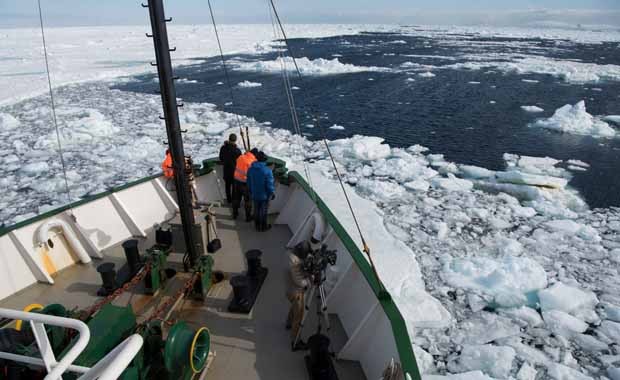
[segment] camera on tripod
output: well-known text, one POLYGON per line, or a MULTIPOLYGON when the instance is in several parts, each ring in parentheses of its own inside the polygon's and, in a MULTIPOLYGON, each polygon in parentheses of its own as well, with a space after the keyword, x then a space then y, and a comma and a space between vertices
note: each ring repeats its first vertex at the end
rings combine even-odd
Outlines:
POLYGON ((328 265, 335 265, 337 258, 337 250, 328 250, 327 245, 323 244, 321 248, 308 253, 302 264, 302 269, 308 276, 312 278, 313 283, 319 285, 325 281, 325 271, 328 265))

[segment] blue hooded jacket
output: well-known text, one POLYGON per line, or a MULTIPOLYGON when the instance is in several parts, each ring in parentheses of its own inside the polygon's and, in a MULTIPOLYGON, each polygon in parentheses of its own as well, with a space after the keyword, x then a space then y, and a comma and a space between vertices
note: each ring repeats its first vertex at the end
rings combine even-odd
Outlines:
POLYGON ((252 165, 248 171, 247 176, 247 183, 251 196, 254 201, 263 201, 268 200, 275 191, 274 177, 272 171, 267 167, 266 162, 256 161, 252 165))

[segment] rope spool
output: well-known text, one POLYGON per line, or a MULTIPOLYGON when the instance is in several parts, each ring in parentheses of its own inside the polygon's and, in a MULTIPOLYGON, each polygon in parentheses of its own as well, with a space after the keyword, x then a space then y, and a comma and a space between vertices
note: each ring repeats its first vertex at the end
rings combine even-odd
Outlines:
POLYGON ((181 375, 189 367, 193 373, 198 373, 202 371, 206 365, 210 347, 210 334, 208 328, 202 327, 195 329, 190 328, 185 322, 177 322, 170 330, 167 337, 164 350, 164 363, 167 370, 170 374, 181 375))

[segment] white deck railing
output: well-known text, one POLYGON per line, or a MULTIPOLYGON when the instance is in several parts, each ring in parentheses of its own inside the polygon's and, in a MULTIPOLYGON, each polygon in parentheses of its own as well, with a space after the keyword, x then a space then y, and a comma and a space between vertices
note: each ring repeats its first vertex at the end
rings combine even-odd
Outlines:
POLYGON ((131 362, 143 345, 143 338, 138 334, 131 335, 109 353, 92 368, 85 367, 72 364, 86 347, 90 339, 90 332, 88 326, 83 322, 79 320, 42 314, 0 308, 0 318, 29 321, 41 358, 32 357, 4 352, 0 352, 0 359, 3 359, 45 367, 48 373, 44 380, 60 380, 62 375, 67 372, 82 373, 78 380, 112 380, 117 379, 131 362), (60 361, 57 361, 54 354, 45 329, 45 325, 57 326, 76 330, 79 334, 78 339, 60 361))

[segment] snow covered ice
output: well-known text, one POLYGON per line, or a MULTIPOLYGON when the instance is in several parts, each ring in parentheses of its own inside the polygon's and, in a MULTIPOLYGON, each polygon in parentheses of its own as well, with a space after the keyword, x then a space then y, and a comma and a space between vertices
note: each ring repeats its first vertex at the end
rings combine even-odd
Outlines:
POLYGON ((247 80, 237 84, 238 87, 247 88, 257 87, 261 87, 262 85, 262 84, 258 82, 254 82, 248 81, 247 80))
POLYGON ((586 109, 585 101, 583 100, 574 105, 566 105, 556 110, 553 116, 547 119, 541 119, 532 124, 532 126, 548 129, 560 132, 582 135, 590 135, 596 137, 614 137, 618 132, 607 123, 589 114, 586 109))
MULTIPOLYGON (((359 66, 340 62, 338 58, 329 59, 317 58, 312 60, 305 57, 296 58, 296 62, 302 74, 309 75, 323 75, 364 72, 373 71, 389 71, 387 68, 359 66)), ((289 71, 294 71, 295 65, 290 57, 280 57, 274 60, 253 62, 232 62, 234 69, 242 71, 254 71, 261 72, 280 73, 283 68, 289 71)))

